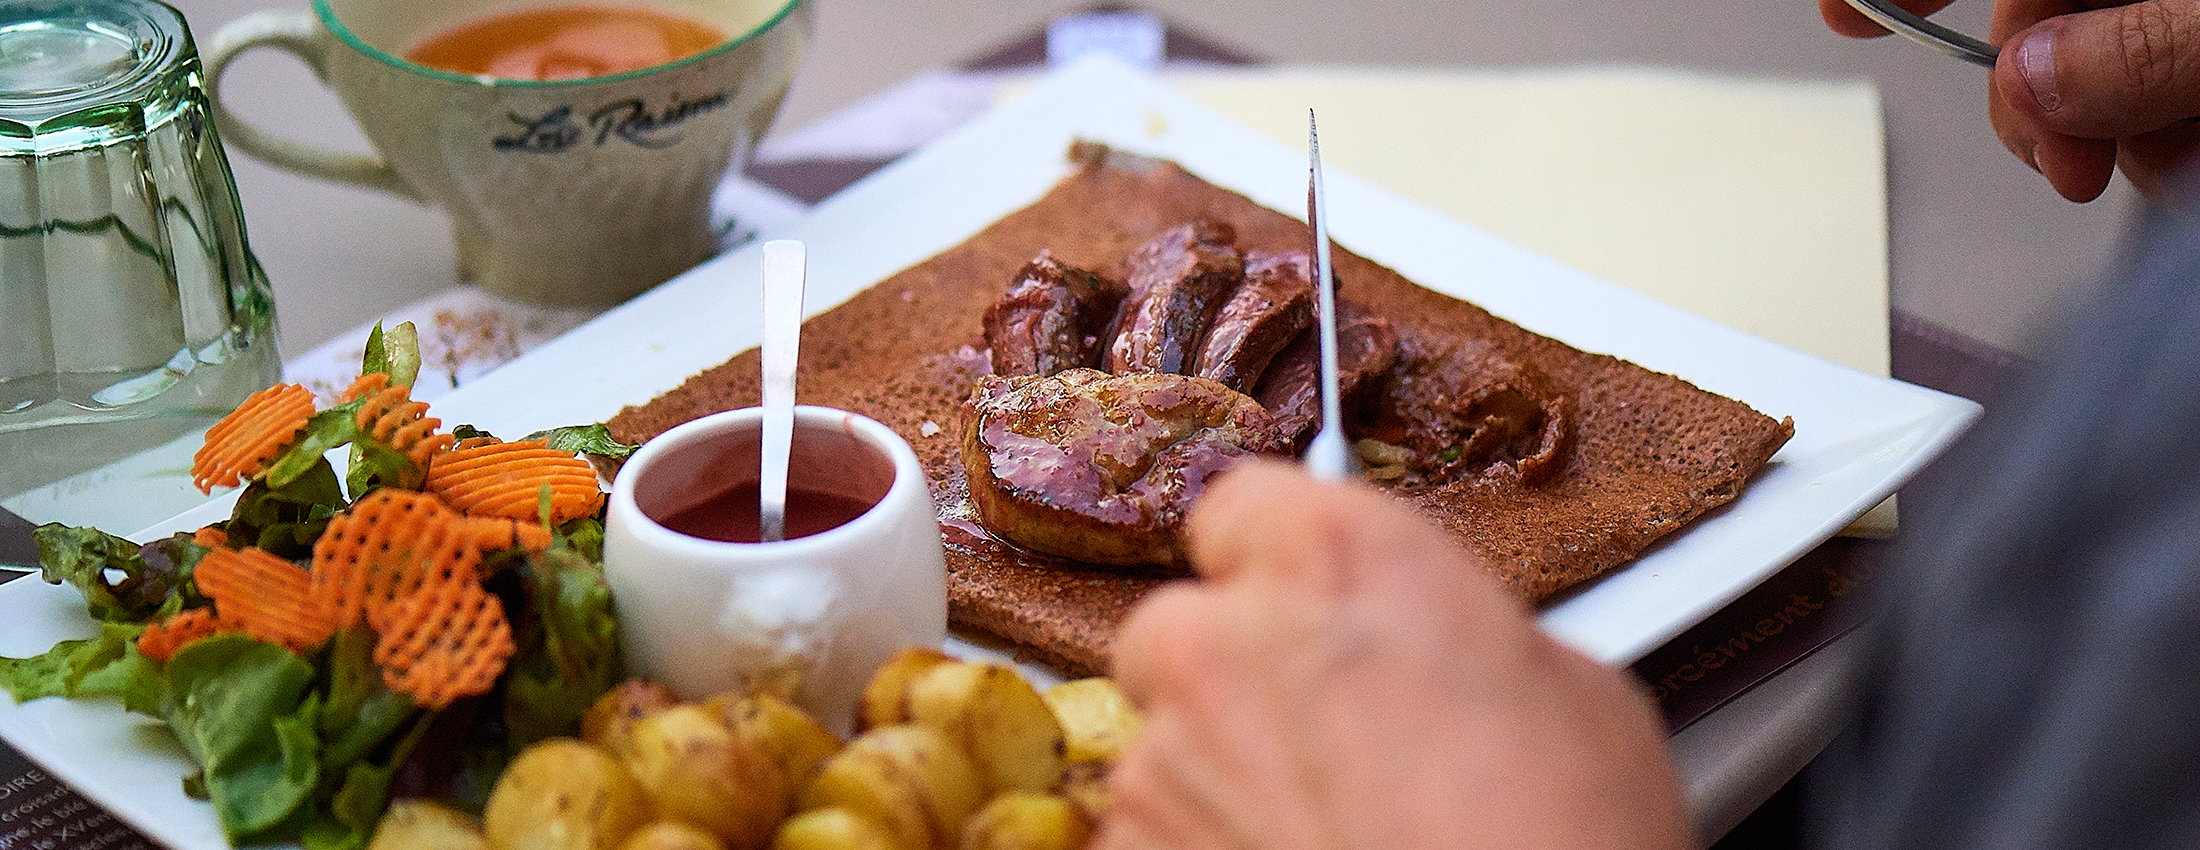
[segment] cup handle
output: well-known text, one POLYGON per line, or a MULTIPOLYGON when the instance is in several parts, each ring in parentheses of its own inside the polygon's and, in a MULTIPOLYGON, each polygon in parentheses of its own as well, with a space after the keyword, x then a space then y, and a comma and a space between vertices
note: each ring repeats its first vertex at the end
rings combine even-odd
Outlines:
POLYGON ((206 55, 208 88, 215 123, 226 140, 259 160, 309 176, 384 191, 417 201, 423 200, 385 163, 376 157, 325 149, 275 137, 252 126, 227 109, 219 85, 232 60, 250 49, 265 46, 289 53, 303 61, 324 84, 326 80, 319 23, 311 13, 288 10, 262 10, 233 21, 216 31, 206 55))

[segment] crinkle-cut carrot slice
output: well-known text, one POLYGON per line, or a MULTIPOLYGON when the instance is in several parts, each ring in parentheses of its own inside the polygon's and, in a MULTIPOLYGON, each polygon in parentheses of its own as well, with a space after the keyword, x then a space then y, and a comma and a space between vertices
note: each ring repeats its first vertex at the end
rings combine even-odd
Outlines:
POLYGON ((338 628, 351 628, 363 621, 379 629, 383 609, 431 580, 448 577, 477 583, 482 531, 433 495, 384 487, 357 501, 349 511, 332 518, 314 547, 312 579, 315 595, 330 606, 331 618, 338 628))
POLYGON ((403 454, 415 464, 425 468, 432 456, 448 447, 455 439, 452 435, 438 433, 440 419, 424 416, 429 406, 424 402, 410 400, 408 387, 388 385, 389 377, 383 373, 368 373, 360 376, 340 397, 343 403, 366 398, 356 416, 355 424, 377 440, 403 454))
POLYGON ((196 565, 193 576, 200 591, 213 601, 217 616, 224 623, 263 641, 299 651, 317 646, 334 634, 335 626, 321 601, 313 593, 310 573, 296 564, 258 548, 231 549, 221 548, 208 552, 196 565))
POLYGON ((233 411, 210 428, 202 445, 194 455, 192 470, 193 484, 205 494, 216 486, 231 487, 258 473, 288 445, 306 425, 314 413, 313 393, 300 384, 279 384, 252 394, 233 411))
POLYGON ((193 535, 193 544, 207 548, 218 548, 226 546, 228 539, 225 529, 219 526, 210 524, 195 531, 193 535))
POLYGON ((551 533, 536 522, 484 517, 469 517, 477 548, 485 552, 498 550, 516 546, 531 553, 539 553, 547 549, 552 541, 551 533))
POLYGON ((137 644, 140 653, 158 662, 166 663, 178 649, 199 639, 233 628, 220 623, 213 608, 201 607, 184 610, 163 621, 150 624, 138 639, 137 644))
POLYGON ((441 496, 453 507, 468 515, 503 517, 516 520, 536 519, 542 486, 548 485, 551 491, 551 522, 557 525, 598 511, 604 498, 594 467, 573 453, 549 449, 542 441, 521 441, 457 448, 434 457, 422 488, 441 496))
POLYGON ((390 622, 380 630, 373 658, 383 671, 384 681, 394 690, 406 694, 423 707, 438 710, 458 698, 484 693, 491 689, 516 649, 501 602, 472 581, 439 581, 423 587, 390 607, 390 622))

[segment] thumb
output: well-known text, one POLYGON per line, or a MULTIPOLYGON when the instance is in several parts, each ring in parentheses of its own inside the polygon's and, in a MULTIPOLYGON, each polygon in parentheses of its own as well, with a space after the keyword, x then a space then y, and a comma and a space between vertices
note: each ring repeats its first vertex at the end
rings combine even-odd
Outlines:
POLYGON ((2094 139, 2116 139, 2151 131, 2200 114, 2200 26, 2200 0, 2143 0, 2135 3, 2051 17, 2019 33, 2005 45, 1993 81, 2007 105, 2037 127, 2056 134, 2094 139))

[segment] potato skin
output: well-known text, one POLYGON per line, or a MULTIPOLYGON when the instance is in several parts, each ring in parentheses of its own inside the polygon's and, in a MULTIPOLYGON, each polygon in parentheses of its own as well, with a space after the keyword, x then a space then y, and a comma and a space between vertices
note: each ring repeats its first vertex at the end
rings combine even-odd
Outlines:
POLYGON ((932 667, 943 664, 956 663, 956 659, 937 649, 923 646, 904 647, 888 658, 872 676, 859 700, 856 729, 860 731, 908 722, 908 690, 910 682, 932 667))
POLYGON ((922 850, 898 844, 894 836, 873 820, 841 807, 830 807, 801 813, 783 823, 773 842, 772 850, 922 850))
POLYGON ((861 735, 845 743, 816 718, 773 694, 726 694, 689 704, 659 684, 631 679, 600 699, 583 717, 582 737, 540 741, 515 759, 492 792, 482 824, 442 807, 393 806, 370 850, 893 850, 1041 850, 1082 846, 1107 805, 1104 774, 1137 730, 1138 716, 1110 681, 1101 679, 1073 681, 1041 693, 1007 664, 962 661, 927 646, 897 652, 873 677, 858 708, 861 735))
POLYGON ((765 847, 788 808, 790 790, 778 766, 758 742, 723 724, 717 711, 702 704, 684 704, 650 714, 634 724, 626 763, 647 794, 659 819, 683 821, 703 828, 721 839, 730 850, 752 850, 765 847))
POLYGON ((710 832, 691 824, 675 821, 658 820, 647 823, 629 835, 627 839, 617 846, 617 850, 727 850, 726 845, 710 832))
POLYGON ((470 816, 442 804, 424 800, 400 800, 392 803, 378 822, 372 839, 366 850, 486 850, 490 845, 480 825, 470 816))
POLYGON ((597 747, 573 738, 552 738, 532 744, 510 763, 492 790, 484 812, 484 830, 492 850, 610 850, 649 818, 649 804, 641 786, 622 763, 597 747))
POLYGON ((1065 770, 1060 794, 1079 810, 1088 822, 1097 823, 1105 817, 1112 805, 1112 799, 1107 782, 1111 764, 1100 762, 1071 762, 1065 770))
POLYGON ((679 704, 681 699, 668 687, 645 679, 628 679, 604 694, 581 716, 580 739, 601 747, 616 756, 622 756, 626 752, 633 725, 645 716, 679 704))
POLYGON ((1013 669, 999 664, 956 662, 931 665, 910 681, 906 694, 910 722, 935 729, 962 748, 978 769, 990 792, 1017 791, 1046 792, 1057 788, 1064 763, 1064 733, 1054 713, 1038 692, 1013 669))
POLYGON ((1066 743, 1065 758, 1071 763, 1116 761, 1140 733, 1145 725, 1141 714, 1113 680, 1105 677, 1095 677, 1059 683, 1041 694, 1063 729, 1066 743))
POLYGON ((1079 809, 1061 796, 1009 791, 996 797, 966 822, 961 838, 960 850, 1072 850, 1083 846, 1090 836, 1091 827, 1079 809))
POLYGON ((894 837, 897 847, 943 850, 952 847, 964 822, 987 799, 983 782, 960 748, 929 727, 898 725, 869 730, 825 762, 798 795, 798 810, 807 811, 839 806, 875 821, 894 837))
POLYGON ((809 777, 823 760, 843 747, 844 742, 815 718, 778 696, 761 693, 737 699, 715 698, 710 703, 720 711, 722 720, 740 733, 757 741, 776 763, 790 786, 798 786, 809 777))

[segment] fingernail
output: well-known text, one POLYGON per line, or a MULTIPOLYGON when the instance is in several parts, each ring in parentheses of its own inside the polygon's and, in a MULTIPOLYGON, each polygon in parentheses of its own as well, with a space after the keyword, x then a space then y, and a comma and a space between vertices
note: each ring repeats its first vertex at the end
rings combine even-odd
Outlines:
POLYGON ((2054 49, 2054 33, 2052 29, 2041 29, 2025 37, 2018 49, 2019 69, 2038 106, 2045 112, 2053 112, 2059 108, 2061 100, 2057 85, 2054 49))

